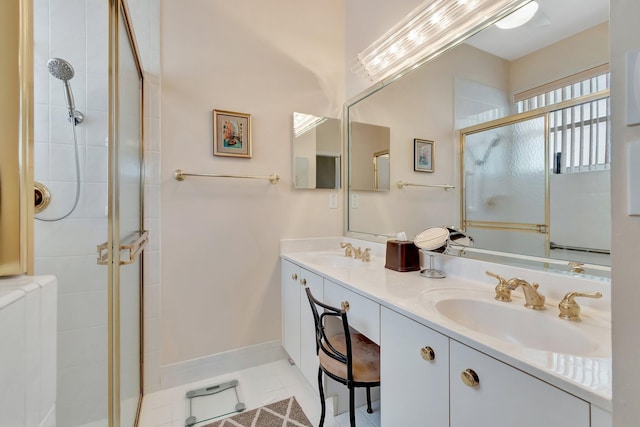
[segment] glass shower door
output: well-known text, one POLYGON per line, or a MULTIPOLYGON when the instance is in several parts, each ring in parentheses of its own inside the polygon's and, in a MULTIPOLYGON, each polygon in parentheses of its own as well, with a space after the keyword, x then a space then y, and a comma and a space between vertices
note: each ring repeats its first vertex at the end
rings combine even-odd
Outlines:
POLYGON ((114 366, 113 377, 114 381, 113 396, 115 407, 113 425, 125 427, 134 426, 138 415, 142 392, 141 383, 141 337, 142 265, 142 252, 148 240, 147 234, 143 229, 143 168, 142 125, 142 72, 124 8, 120 7, 118 13, 118 23, 115 43, 117 47, 117 71, 115 75, 115 145, 114 160, 113 205, 114 211, 113 230, 114 248, 118 248, 113 265, 115 310, 114 315, 114 344, 113 348, 114 366))
POLYGON ((464 196, 463 211, 463 226, 473 237, 478 247, 497 251, 540 256, 548 256, 548 218, 545 116, 538 116, 481 130, 464 136, 463 171, 464 196))

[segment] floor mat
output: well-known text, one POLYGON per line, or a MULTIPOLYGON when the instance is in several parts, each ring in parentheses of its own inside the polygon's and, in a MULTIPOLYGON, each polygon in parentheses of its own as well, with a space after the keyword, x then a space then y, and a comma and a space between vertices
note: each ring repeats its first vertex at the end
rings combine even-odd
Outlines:
POLYGON ((286 399, 249 411, 209 424, 203 427, 313 427, 294 396, 286 399))

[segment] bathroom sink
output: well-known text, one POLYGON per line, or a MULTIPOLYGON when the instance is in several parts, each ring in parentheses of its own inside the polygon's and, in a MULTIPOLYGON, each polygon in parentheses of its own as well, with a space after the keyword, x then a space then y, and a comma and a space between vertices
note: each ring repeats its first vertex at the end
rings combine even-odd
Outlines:
POLYGON ((422 296, 422 305, 435 311, 450 321, 459 326, 504 342, 532 349, 565 354, 584 355, 591 353, 598 348, 598 344, 583 331, 578 324, 559 319, 553 305, 543 312, 526 308, 522 305, 523 301, 515 298, 511 303, 500 302, 495 300, 492 292, 469 290, 426 291, 422 296))

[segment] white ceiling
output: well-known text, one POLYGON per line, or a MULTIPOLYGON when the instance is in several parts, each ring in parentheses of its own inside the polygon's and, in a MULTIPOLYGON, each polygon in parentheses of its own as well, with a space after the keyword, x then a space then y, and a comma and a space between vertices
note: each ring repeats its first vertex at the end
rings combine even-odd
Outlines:
POLYGON ((537 0, 540 7, 535 16, 526 24, 520 27, 508 30, 499 29, 493 25, 466 41, 470 45, 510 61, 523 56, 608 20, 609 16, 609 0, 537 0))

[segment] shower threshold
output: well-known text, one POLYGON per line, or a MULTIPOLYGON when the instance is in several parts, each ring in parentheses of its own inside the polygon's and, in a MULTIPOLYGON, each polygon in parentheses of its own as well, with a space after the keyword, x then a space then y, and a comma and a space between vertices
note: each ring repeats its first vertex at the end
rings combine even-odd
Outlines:
POLYGON ((240 401, 238 393, 239 380, 232 380, 226 382, 194 390, 188 391, 185 396, 186 402, 186 412, 185 427, 192 427, 204 422, 235 413, 241 412, 246 409, 246 405, 240 401))

